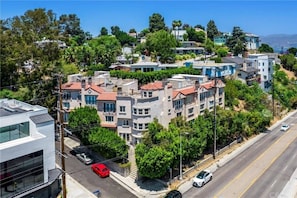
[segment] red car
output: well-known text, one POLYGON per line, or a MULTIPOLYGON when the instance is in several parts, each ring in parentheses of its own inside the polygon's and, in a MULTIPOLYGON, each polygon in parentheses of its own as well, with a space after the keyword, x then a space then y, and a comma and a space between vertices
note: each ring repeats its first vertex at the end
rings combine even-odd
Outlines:
POLYGON ((101 177, 108 177, 110 173, 110 171, 104 164, 100 163, 95 163, 97 164, 92 164, 91 167, 94 172, 101 177))

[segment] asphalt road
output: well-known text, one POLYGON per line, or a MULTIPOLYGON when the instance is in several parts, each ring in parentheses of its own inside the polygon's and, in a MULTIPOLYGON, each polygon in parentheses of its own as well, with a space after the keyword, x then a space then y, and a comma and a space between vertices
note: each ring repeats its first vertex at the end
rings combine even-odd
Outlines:
MULTIPOLYGON (((68 157, 65 159, 65 163, 66 171, 69 175, 86 188, 91 192, 93 192, 100 189, 102 196, 100 197, 105 198, 116 198, 120 197, 127 198, 135 198, 136 196, 120 185, 115 181, 109 177, 105 178, 101 178, 92 171, 90 165, 85 165, 74 156, 68 152, 71 150, 66 146, 65 147, 65 153, 66 151, 68 157)), ((61 162, 60 158, 57 154, 56 157, 56 161, 61 167, 61 162)), ((60 142, 56 142, 56 149, 59 150, 60 146, 60 142)))
POLYGON ((273 131, 269 131, 265 136, 235 158, 223 166, 218 168, 216 172, 214 172, 213 180, 201 188, 192 187, 189 191, 185 192, 183 195, 188 198, 195 197, 217 197, 222 198, 226 197, 230 198, 235 197, 277 197, 288 181, 293 172, 297 167, 296 159, 297 135, 297 125, 293 125, 297 123, 296 114, 295 114, 286 121, 291 127, 289 131, 285 132, 280 132, 280 126, 276 127, 273 131))

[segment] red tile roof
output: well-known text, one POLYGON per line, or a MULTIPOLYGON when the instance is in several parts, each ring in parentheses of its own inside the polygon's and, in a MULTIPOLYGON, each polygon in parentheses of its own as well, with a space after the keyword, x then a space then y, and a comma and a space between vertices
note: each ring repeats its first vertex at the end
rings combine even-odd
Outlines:
POLYGON ((104 92, 100 94, 99 94, 97 98, 97 100, 112 101, 116 101, 116 99, 117 93, 115 92, 104 92))
POLYGON ((163 89, 163 83, 160 81, 156 81, 152 83, 151 83, 141 86, 141 90, 159 90, 163 89))
MULTIPOLYGON (((215 87, 215 81, 213 80, 208 82, 207 82, 200 85, 200 87, 204 87, 206 89, 210 89, 215 87)), ((221 85, 223 82, 221 80, 217 80, 217 85, 221 85)))
POLYGON ((104 89, 94 84, 91 85, 91 86, 87 84, 86 86, 86 90, 91 89, 97 92, 98 93, 103 93, 104 91, 104 89))
POLYGON ((81 90, 81 83, 79 82, 70 82, 72 83, 68 83, 62 84, 62 90, 81 90))
POLYGON ((192 87, 181 88, 183 89, 175 90, 173 92, 173 98, 174 98, 180 93, 184 95, 188 95, 191 94, 196 93, 195 86, 190 86, 192 87))

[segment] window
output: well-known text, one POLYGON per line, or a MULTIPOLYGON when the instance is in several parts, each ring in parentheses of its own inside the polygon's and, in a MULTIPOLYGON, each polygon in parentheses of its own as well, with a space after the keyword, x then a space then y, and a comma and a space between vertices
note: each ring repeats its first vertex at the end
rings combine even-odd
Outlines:
POLYGON ((171 101, 171 96, 168 96, 168 101, 171 101))
POLYGON ((265 76, 264 74, 264 80, 268 79, 267 78, 266 74, 265 76))
POLYGON ((113 122, 114 121, 114 117, 112 116, 106 116, 105 119, 106 117, 106 122, 113 122))
POLYGON ((148 129, 148 125, 150 124, 146 123, 145 124, 145 129, 148 129))
POLYGON ((137 115, 137 109, 135 107, 133 110, 133 114, 136 115, 137 115))
POLYGON ((104 103, 104 112, 115 112, 115 104, 113 103, 104 103))
POLYGON ((139 115, 142 115, 143 114, 143 110, 141 109, 138 110, 139 115))
POLYGON ((123 126, 129 126, 129 121, 127 120, 123 120, 123 126))
POLYGON ((29 130, 29 122, 23 122, 25 123, 21 123, 13 125, 2 127, 0 129, 0 143, 6 142, 21 138, 26 137, 30 135, 29 130))
POLYGON ((43 160, 43 154, 42 150, 33 153, 0 163, 1 171, 0 169, 1 175, 1 192, 0 197, 15 197, 16 193, 25 191, 30 189, 43 183, 44 179, 43 160))
POLYGON ((149 109, 144 109, 145 112, 144 112, 146 115, 149 114, 149 109))
POLYGON ((96 100, 97 96, 95 95, 85 95, 85 101, 87 105, 95 105, 96 104, 96 100))
POLYGON ((71 98, 71 93, 69 92, 64 92, 63 95, 63 99, 66 100, 70 100, 71 98))
POLYGON ((212 99, 210 102, 209 100, 209 105, 212 106, 214 105, 214 101, 212 99))
POLYGON ((182 108, 183 104, 183 101, 182 100, 178 100, 174 102, 175 109, 179 109, 182 108))
POLYGON ((136 129, 137 129, 137 123, 133 123, 133 128, 136 129))
POLYGON ((171 115, 171 109, 168 109, 168 115, 171 115))
POLYGON ((125 112, 125 106, 120 106, 120 112, 125 112))
POLYGON ((146 97, 147 97, 147 92, 143 92, 143 96, 146 97))
POLYGON ((143 124, 141 123, 138 125, 139 129, 143 129, 143 124))
POLYGON ((148 92, 148 97, 152 97, 152 92, 148 92))
POLYGON ((195 109, 192 108, 188 109, 188 114, 193 114, 194 110, 195 109))
POLYGON ((204 109, 205 107, 204 103, 203 105, 202 103, 200 106, 200 109, 204 109))
POLYGON ((223 88, 219 88, 219 95, 222 95, 224 91, 224 89, 223 88))
POLYGON ((68 102, 63 102, 63 104, 64 108, 69 109, 70 107, 70 103, 68 102))

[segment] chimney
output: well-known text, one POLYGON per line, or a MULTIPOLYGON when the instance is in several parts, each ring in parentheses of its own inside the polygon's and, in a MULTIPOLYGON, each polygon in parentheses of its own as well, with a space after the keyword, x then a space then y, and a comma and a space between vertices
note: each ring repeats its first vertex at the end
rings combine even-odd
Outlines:
POLYGON ((86 85, 85 79, 82 79, 81 82, 81 86, 84 90, 86 85))

